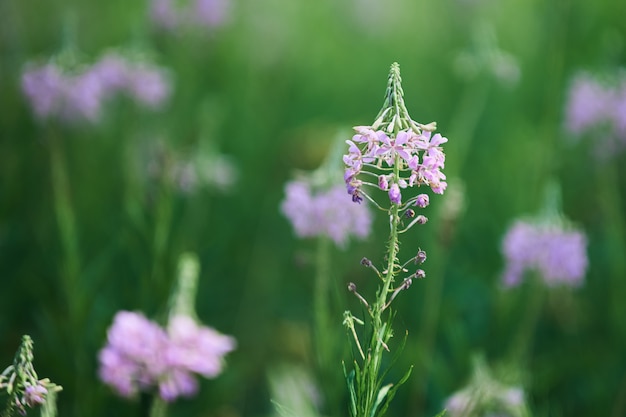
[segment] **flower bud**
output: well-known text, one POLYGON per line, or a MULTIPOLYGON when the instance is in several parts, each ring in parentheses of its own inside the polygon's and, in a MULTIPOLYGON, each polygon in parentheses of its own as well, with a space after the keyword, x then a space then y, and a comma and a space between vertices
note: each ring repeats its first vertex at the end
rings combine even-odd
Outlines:
POLYGON ((416 220, 418 224, 425 224, 428 220, 428 218, 426 216, 422 215, 418 215, 416 220))
POLYGON ((415 273, 415 277, 419 279, 422 279, 426 277, 425 271, 421 269, 418 269, 415 273))
POLYGON ((420 249, 417 254, 415 258, 416 263, 422 264, 427 258, 426 252, 420 249))
POLYGON ((396 182, 390 187, 389 192, 389 197, 391 202, 397 204, 401 204, 401 194, 399 186, 396 182))
POLYGON ((379 175, 378 180, 378 185, 381 190, 386 191, 389 189, 388 177, 385 175, 379 175))
POLYGON ((429 196, 426 194, 419 194, 417 197, 415 204, 416 205, 421 208, 424 208, 428 206, 429 204, 429 196))

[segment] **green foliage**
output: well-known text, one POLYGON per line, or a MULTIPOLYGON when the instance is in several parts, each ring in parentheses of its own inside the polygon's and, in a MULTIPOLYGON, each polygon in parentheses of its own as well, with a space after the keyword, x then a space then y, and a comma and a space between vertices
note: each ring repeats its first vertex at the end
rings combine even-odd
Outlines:
MULTIPOLYGON (((140 310, 157 319, 165 313, 180 253, 196 251, 200 265, 197 312, 200 320, 236 337, 239 343, 223 376, 203 382, 198 397, 171 405, 170 416, 265 416, 273 413, 265 375, 269 366, 285 359, 312 367, 311 311, 314 242, 298 241, 278 209, 285 183, 294 170, 319 167, 339 132, 376 116, 389 63, 400 62, 408 110, 425 121, 435 120, 448 138, 446 168, 452 190, 455 183, 464 189, 464 208, 451 217, 439 210, 444 200, 426 209, 429 222, 401 248, 427 249, 426 278, 397 300, 396 332, 409 330, 406 348, 377 391, 393 383, 377 408, 382 410, 395 390, 387 415, 413 417, 438 414, 446 397, 461 387, 471 373, 472 352, 483 351, 489 363, 499 362, 525 312, 524 291, 503 293, 499 288, 501 238, 513 218, 537 212, 545 180, 553 177, 562 186, 564 214, 588 233, 590 268, 582 289, 549 293, 540 314, 529 361, 520 372, 535 416, 626 415, 626 319, 623 215, 626 211, 626 152, 599 163, 591 156, 596 143, 585 140, 573 145, 562 128, 564 101, 571 76, 579 70, 610 71, 626 65, 626 2, 554 1, 395 1, 275 0, 233 1, 231 23, 207 35, 193 32, 162 33, 151 26, 147 2, 1 0, 0 5, 0 321, 0 364, 10 364, 22 334, 30 334, 37 345, 37 371, 65 388, 58 396, 58 416, 135 416, 147 411, 143 403, 119 399, 97 379, 97 356, 114 313, 121 309, 140 310), (110 104, 102 126, 68 129, 38 124, 20 90, 20 74, 28 62, 47 59, 62 49, 67 15, 75 16, 75 46, 87 63, 110 47, 139 48, 173 73, 175 84, 170 105, 158 112, 143 111, 123 99, 110 104), (227 194, 210 188, 184 195, 162 177, 146 182, 136 163, 160 137, 169 159, 173 154, 195 154, 208 147, 233 158, 240 178, 227 194), (517 83, 502 82, 474 57, 493 57, 497 51, 510 53, 521 71, 517 83), (52 176, 67 177, 67 200, 56 199, 52 176), (55 206, 66 216, 69 201, 75 221, 60 229, 55 206), (50 147, 53 139, 66 174, 57 170, 50 147), (395 391, 410 365, 416 366, 401 389, 395 391), (496 37, 482 37, 484 27, 496 37)), ((332 254, 332 275, 337 281, 336 297, 358 312, 359 300, 345 297, 345 283, 354 281, 365 294, 375 291, 358 262, 364 256, 378 256, 389 225, 381 219, 369 240, 332 254)), ((329 312, 329 326, 342 338, 342 310, 329 312)), ((356 367, 345 376, 355 391, 362 376, 356 367)), ((336 359, 336 373, 341 377, 340 360, 352 367, 348 351, 336 359)), ((343 407, 349 413, 350 391, 341 384, 343 407)))

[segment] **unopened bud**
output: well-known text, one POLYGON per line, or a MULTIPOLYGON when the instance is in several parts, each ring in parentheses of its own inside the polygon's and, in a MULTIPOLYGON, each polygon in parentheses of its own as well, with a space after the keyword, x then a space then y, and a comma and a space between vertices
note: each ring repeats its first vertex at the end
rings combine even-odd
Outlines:
POLYGON ((410 209, 409 209, 405 211, 404 215, 408 218, 414 218, 416 214, 414 210, 410 209))
POLYGON ((418 215, 416 220, 418 224, 425 224, 428 220, 428 218, 426 216, 422 215, 418 215))
POLYGON ((365 257, 361 259, 361 264, 367 267, 372 267, 372 261, 365 257))
POLYGON ((355 292, 356 290, 356 284, 352 283, 354 282, 349 282, 348 287, 347 287, 350 292, 355 292))
POLYGON ((419 279, 422 279, 426 277, 425 271, 421 269, 418 269, 415 273, 415 277, 419 279))
POLYGON ((427 258, 426 252, 420 249, 417 254, 415 260, 416 263, 422 264, 427 258))

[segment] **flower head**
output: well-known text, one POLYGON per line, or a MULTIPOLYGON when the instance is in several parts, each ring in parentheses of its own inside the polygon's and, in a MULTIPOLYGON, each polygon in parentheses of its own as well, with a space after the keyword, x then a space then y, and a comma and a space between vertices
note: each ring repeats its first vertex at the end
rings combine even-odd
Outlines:
POLYGON ((626 147, 626 75, 620 73, 604 79, 591 73, 581 72, 575 76, 569 88, 565 109, 565 128, 571 134, 573 139, 577 139, 584 135, 590 135, 598 142, 595 149, 599 156, 606 156, 626 147))
POLYGON ((151 0, 150 12, 153 23, 158 27, 164 30, 171 31, 184 27, 198 27, 208 29, 212 29, 223 25, 229 20, 230 14, 230 4, 229 0, 194 0, 184 3, 173 0, 151 0))
MULTIPOLYGON (((399 206, 402 202, 400 189, 418 186, 429 186, 434 193, 442 194, 447 187, 446 178, 442 171, 445 164, 445 155, 441 146, 448 140, 440 134, 432 134, 436 124, 423 125, 411 119, 404 105, 400 83, 399 68, 395 63, 391 69, 385 104, 372 126, 357 126, 352 140, 347 140, 348 153, 343 156, 345 167, 344 179, 349 193, 355 202, 361 202, 365 193, 363 187, 373 185, 362 180, 365 176, 374 175, 379 179, 375 187, 388 192, 389 201, 399 206)), ((425 203, 424 194, 420 194, 420 206, 425 203)), ((415 203, 415 197, 406 200, 415 203)))
POLYGON ((68 125, 85 123, 96 124, 102 119, 103 108, 115 95, 126 94, 132 97, 137 103, 152 109, 160 107, 168 100, 171 89, 171 82, 166 70, 145 62, 135 62, 115 53, 107 53, 91 65, 83 64, 68 69, 54 62, 50 62, 40 66, 29 64, 23 73, 21 85, 23 93, 30 104, 36 117, 41 120, 55 118, 68 125))
POLYGON ((117 314, 111 327, 108 332, 108 343, 99 353, 100 368, 99 373, 101 379, 123 397, 133 397, 140 391, 157 387, 162 398, 167 401, 172 401, 179 396, 190 396, 196 394, 198 387, 197 382, 193 374, 197 373, 206 377, 215 377, 221 373, 223 365, 223 356, 235 348, 235 342, 233 338, 223 335, 208 327, 202 326, 188 316, 175 316, 170 320, 167 332, 158 325, 139 313, 122 311, 117 314))
POLYGON ((29 385, 25 387, 24 393, 23 402, 30 407, 33 407, 44 403, 48 390, 44 384, 39 380, 36 385, 29 385))
POLYGON ((474 367, 472 376, 468 384, 451 395, 446 400, 444 406, 448 414, 453 417, 470 416, 493 416, 522 417, 528 415, 524 391, 521 387, 506 385, 493 376, 490 369, 481 356, 476 356, 474 360, 474 367))
POLYGON ((518 285, 521 281, 525 272, 529 270, 536 271, 546 285, 551 286, 562 284, 577 287, 582 285, 588 264, 586 251, 587 241, 583 232, 557 224, 518 220, 511 227, 505 235, 502 246, 502 250, 506 260, 506 266, 503 276, 504 286, 511 287, 518 285))

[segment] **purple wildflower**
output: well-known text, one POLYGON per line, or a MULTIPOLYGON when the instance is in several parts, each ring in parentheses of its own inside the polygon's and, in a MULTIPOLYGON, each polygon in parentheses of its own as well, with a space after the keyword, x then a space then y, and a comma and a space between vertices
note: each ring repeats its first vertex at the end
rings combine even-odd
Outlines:
POLYGON ((610 155, 617 150, 626 146, 626 76, 618 75, 612 83, 604 81, 589 73, 580 73, 574 77, 568 93, 565 112, 565 128, 575 139, 583 135, 591 134, 600 142, 596 149, 600 156, 610 155))
POLYGON ((221 26, 228 20, 230 12, 230 4, 229 0, 196 0, 194 6, 193 13, 194 11, 195 21, 199 24, 211 28, 221 26))
POLYGON ((448 397, 445 402, 446 414, 452 417, 471 416, 523 416, 528 414, 524 390, 518 386, 507 385, 493 376, 491 371, 482 357, 474 358, 474 367, 472 376, 469 382, 463 387, 448 397))
POLYGON ((355 127, 356 133, 351 140, 345 141, 349 146, 348 153, 342 158, 346 167, 344 178, 349 194, 360 199, 364 183, 357 177, 362 173, 394 166, 397 161, 400 175, 397 179, 392 175, 378 174, 378 188, 389 192, 390 201, 395 204, 400 204, 400 188, 424 185, 430 186, 434 193, 442 194, 446 188, 446 177, 440 170, 444 168, 445 158, 441 145, 448 140, 439 134, 432 135, 427 131, 419 134, 410 129, 401 131, 394 137, 387 134, 383 131, 376 131, 369 127, 359 126, 355 127))
POLYGON ((517 286, 521 281, 526 270, 536 270, 546 285, 551 286, 563 284, 575 287, 582 285, 588 264, 586 252, 587 241, 585 235, 581 231, 564 228, 556 224, 541 224, 518 220, 508 231, 503 241, 502 249, 507 262, 503 277, 504 286, 510 287, 517 286))
POLYGON ((108 331, 108 343, 99 353, 100 368, 99 375, 103 382, 113 387, 118 394, 125 397, 133 397, 139 390, 155 385, 166 368, 164 353, 168 344, 167 335, 164 330, 141 314, 127 311, 121 311, 116 314, 112 325, 108 331))
POLYGON ((215 28, 223 25, 229 19, 230 13, 230 4, 229 0, 194 0, 183 4, 174 0, 151 0, 150 13, 153 23, 162 29, 172 31, 184 27, 199 27, 209 29, 215 28))
POLYGON ((51 63, 38 67, 32 67, 26 70, 22 75, 22 80, 21 84, 23 92, 32 107, 35 114, 39 119, 46 119, 56 114, 61 104, 66 86, 66 81, 59 67, 51 63))
POLYGON ((171 318, 168 325, 168 334, 171 342, 167 355, 168 364, 173 367, 197 373, 209 378, 214 378, 222 372, 224 356, 235 349, 236 343, 232 337, 224 335, 209 327, 201 326, 189 316, 179 315, 171 318))
POLYGON ((165 70, 144 62, 134 63, 117 54, 108 53, 92 65, 84 65, 72 71, 64 69, 52 62, 39 67, 31 66, 22 74, 22 89, 37 118, 43 120, 55 118, 69 125, 83 123, 97 124, 102 118, 102 111, 107 101, 120 94, 129 94, 139 103, 150 108, 160 107, 170 97, 171 83, 165 70))
POLYGON ((222 371, 224 355, 235 348, 235 341, 231 337, 223 335, 210 328, 198 325, 193 319, 185 316, 174 316, 170 321, 167 332, 155 323, 138 313, 123 311, 117 314, 111 327, 108 332, 108 343, 99 353, 100 368, 99 373, 101 379, 123 397, 132 397, 140 391, 158 387, 161 397, 167 401, 172 401, 179 396, 193 396, 199 387, 193 373, 197 373, 207 377, 215 377, 222 371))
POLYGON ((336 186, 329 189, 314 193, 309 183, 300 180, 287 183, 285 190, 285 199, 281 205, 281 211, 291 222, 297 236, 302 237, 310 237, 323 235, 332 239, 338 246, 343 247, 351 235, 361 239, 369 235, 372 219, 369 211, 365 205, 354 205, 346 194, 344 188, 340 186, 336 186))
POLYGON ((171 93, 171 84, 167 72, 160 68, 151 65, 143 64, 137 64, 132 69, 126 88, 135 101, 149 108, 156 109, 162 106, 167 100, 171 93))
POLYGON ((33 407, 44 403, 48 391, 44 384, 38 380, 36 385, 29 385, 25 387, 23 398, 22 402, 30 407, 33 407))

